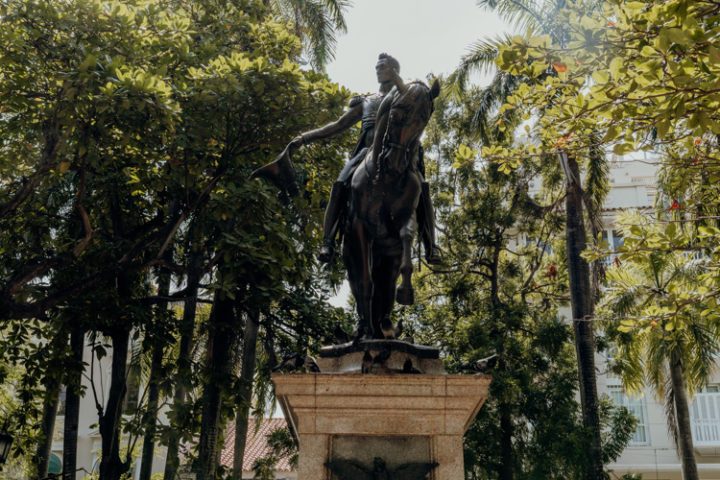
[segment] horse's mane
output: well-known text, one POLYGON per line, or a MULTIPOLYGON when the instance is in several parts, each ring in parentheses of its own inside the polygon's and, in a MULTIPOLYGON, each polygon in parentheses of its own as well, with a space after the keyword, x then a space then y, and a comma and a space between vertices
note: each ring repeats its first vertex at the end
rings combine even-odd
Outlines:
POLYGON ((427 83, 421 80, 417 79, 416 80, 410 81, 405 83, 406 86, 416 85, 420 85, 424 87, 429 90, 430 88, 427 84, 427 83))

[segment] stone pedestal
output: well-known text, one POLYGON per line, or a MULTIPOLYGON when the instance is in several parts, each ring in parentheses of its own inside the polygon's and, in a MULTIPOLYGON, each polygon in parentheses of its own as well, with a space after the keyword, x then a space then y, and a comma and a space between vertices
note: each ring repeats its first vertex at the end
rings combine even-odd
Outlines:
POLYGON ((463 435, 486 399, 491 378, 486 375, 449 375, 442 373, 418 373, 418 368, 408 364, 423 366, 434 372, 438 371, 439 360, 417 358, 412 351, 390 351, 366 347, 359 360, 344 358, 357 352, 339 355, 327 354, 318 361, 321 373, 290 373, 274 375, 275 392, 284 411, 288 423, 300 446, 298 480, 349 480, 335 477, 325 465, 329 460, 340 459, 350 460, 373 470, 373 459, 381 458, 390 471, 411 462, 438 464, 427 477, 433 480, 463 480, 463 435), (404 370, 416 373, 397 373, 404 370), (353 373, 359 370, 371 373, 353 373))

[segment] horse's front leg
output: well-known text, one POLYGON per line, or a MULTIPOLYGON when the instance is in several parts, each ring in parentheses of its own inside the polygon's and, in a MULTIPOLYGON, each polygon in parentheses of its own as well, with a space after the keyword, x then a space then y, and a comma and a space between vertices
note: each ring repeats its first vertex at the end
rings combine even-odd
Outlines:
POLYGON ((397 290, 396 299, 399 304, 406 305, 412 305, 414 302, 414 290, 412 284, 411 278, 413 270, 412 259, 412 243, 417 231, 417 223, 414 213, 399 231, 402 249, 400 269, 401 279, 401 283, 397 290))

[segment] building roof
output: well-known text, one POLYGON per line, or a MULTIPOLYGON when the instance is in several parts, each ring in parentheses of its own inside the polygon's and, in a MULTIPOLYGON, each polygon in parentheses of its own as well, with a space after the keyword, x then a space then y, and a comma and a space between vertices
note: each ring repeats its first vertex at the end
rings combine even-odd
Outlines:
MULTIPOLYGON (((286 428, 287 424, 284 418, 266 418, 261 420, 259 427, 255 419, 250 418, 247 439, 243 462, 243 471, 252 471, 255 461, 266 456, 270 453, 270 449, 267 443, 267 436, 272 432, 280 428, 286 428)), ((225 433, 225 441, 221 455, 221 465, 232 468, 234 453, 235 423, 230 421, 225 433)), ((289 472, 293 471, 287 457, 283 457, 279 459, 276 467, 276 471, 283 472, 289 472)))

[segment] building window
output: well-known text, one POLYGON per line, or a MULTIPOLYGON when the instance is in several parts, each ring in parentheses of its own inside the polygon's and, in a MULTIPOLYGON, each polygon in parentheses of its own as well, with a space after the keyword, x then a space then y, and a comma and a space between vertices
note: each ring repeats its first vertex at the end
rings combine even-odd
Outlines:
POLYGON ((606 266, 610 266, 616 263, 616 259, 618 258, 617 251, 623 245, 624 241, 621 231, 615 230, 603 230, 600 237, 610 251, 610 253, 603 261, 606 266))
POLYGON ((637 397, 631 397, 627 396, 622 386, 615 385, 608 386, 609 395, 613 402, 628 409, 636 418, 638 423, 634 434, 629 443, 632 446, 649 445, 650 441, 649 432, 649 427, 647 417, 647 410, 644 395, 637 397))
POLYGON ((709 384, 704 387, 700 393, 696 394, 691 406, 691 422, 693 433, 693 439, 696 445, 703 446, 716 446, 720 444, 720 384, 709 384))

